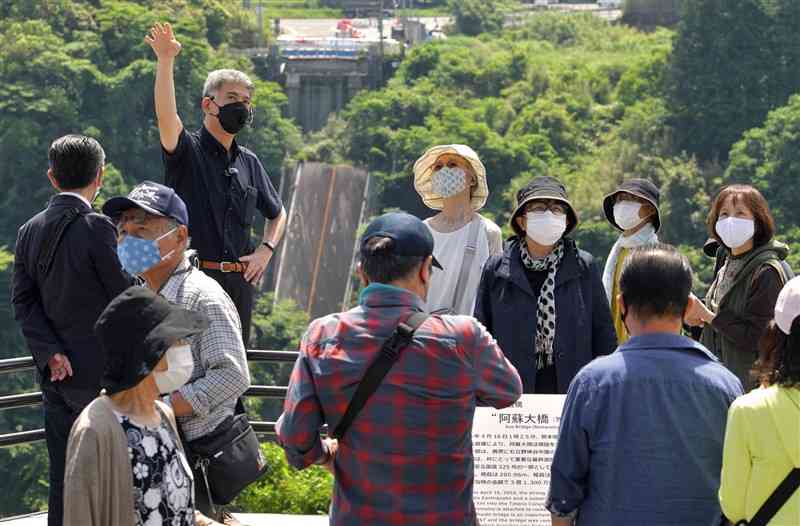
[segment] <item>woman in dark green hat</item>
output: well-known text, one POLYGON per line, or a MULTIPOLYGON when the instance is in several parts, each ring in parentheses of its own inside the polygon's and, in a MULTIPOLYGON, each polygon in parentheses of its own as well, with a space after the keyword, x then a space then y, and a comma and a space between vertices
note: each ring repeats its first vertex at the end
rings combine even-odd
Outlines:
POLYGON ((578 370, 596 357, 612 352, 616 346, 616 337, 605 292, 597 265, 591 255, 579 249, 569 235, 578 225, 578 217, 561 182, 551 177, 537 177, 517 193, 517 206, 510 220, 516 235, 508 241, 502 254, 490 257, 485 264, 476 300, 475 317, 482 322, 497 340, 506 355, 520 373, 525 393, 564 394, 578 370))
POLYGON ((219 524, 194 511, 192 473, 184 454, 171 408, 159 400, 160 394, 173 392, 190 378, 194 365, 188 339, 208 328, 208 318, 200 313, 181 309, 144 287, 131 287, 111 302, 97 321, 95 331, 106 357, 101 395, 88 405, 75 422, 69 437, 65 481, 64 526, 143 526, 167 524, 171 526, 210 525, 219 524))
POLYGON ((603 207, 606 218, 612 226, 621 231, 619 238, 615 243, 607 259, 603 273, 603 283, 609 303, 616 332, 618 344, 624 343, 629 337, 615 298, 619 295, 619 281, 622 267, 629 253, 636 248, 657 245, 659 242, 657 234, 661 225, 659 206, 660 192, 657 186, 645 179, 631 179, 620 184, 617 189, 604 198, 603 207))

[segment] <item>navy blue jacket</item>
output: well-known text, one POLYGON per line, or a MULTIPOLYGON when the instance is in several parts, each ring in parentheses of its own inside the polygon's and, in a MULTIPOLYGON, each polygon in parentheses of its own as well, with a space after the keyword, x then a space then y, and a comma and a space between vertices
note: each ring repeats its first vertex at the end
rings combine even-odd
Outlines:
POLYGON ((68 195, 56 195, 47 208, 32 218, 19 229, 15 252, 12 299, 16 319, 21 326, 23 334, 41 377, 43 390, 56 390, 74 410, 80 410, 97 396, 105 360, 94 332, 94 323, 110 301, 136 281, 122 269, 116 253, 116 231, 108 217, 96 213, 79 198, 68 195), (66 229, 55 253, 51 269, 44 275, 37 265, 42 259, 43 243, 53 232, 62 215, 71 208, 79 208, 83 213, 66 229), (50 382, 49 359, 56 353, 65 354, 71 362, 74 375, 54 384, 50 382))
MULTIPOLYGON (((565 238, 565 254, 556 276, 556 329, 554 356, 559 394, 566 393, 570 383, 581 368, 595 358, 613 352, 616 347, 616 335, 599 270, 591 255, 577 248, 571 239, 565 238)), ((523 381, 524 393, 536 393, 536 362, 534 341, 536 332, 538 291, 532 291, 521 260, 519 239, 513 238, 506 246, 503 253, 489 258, 485 264, 478 292, 474 315, 493 335, 508 358, 517 369, 523 381)))

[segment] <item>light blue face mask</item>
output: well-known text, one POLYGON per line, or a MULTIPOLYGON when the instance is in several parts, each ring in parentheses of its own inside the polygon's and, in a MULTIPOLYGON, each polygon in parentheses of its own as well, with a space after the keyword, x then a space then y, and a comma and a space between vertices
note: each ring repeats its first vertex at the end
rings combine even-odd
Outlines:
POLYGON ((153 240, 148 240, 131 235, 126 235, 122 242, 117 246, 117 254, 124 270, 133 275, 138 275, 143 273, 150 269, 172 254, 174 250, 170 252, 162 257, 159 248, 158 241, 169 235, 177 229, 173 228, 172 230, 153 240))

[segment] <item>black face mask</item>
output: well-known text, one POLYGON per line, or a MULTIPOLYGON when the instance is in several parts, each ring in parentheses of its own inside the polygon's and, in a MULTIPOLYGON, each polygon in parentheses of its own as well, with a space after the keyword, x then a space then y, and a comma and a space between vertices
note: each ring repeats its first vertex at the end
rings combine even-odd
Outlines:
POLYGON ((218 119, 222 128, 228 133, 234 135, 243 129, 251 120, 252 115, 250 110, 244 102, 235 102, 220 106, 215 102, 219 110, 216 116, 218 119))

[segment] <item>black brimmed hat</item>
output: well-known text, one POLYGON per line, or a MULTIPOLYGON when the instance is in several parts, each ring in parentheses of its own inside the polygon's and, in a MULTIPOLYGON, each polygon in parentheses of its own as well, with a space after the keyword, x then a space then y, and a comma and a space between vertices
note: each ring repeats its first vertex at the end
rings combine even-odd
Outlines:
POLYGON ((106 365, 100 386, 110 395, 134 387, 151 373, 169 347, 179 340, 200 333, 210 325, 207 316, 201 313, 182 309, 144 287, 132 286, 111 301, 95 323, 95 331, 106 357, 106 365))
POLYGON ((510 222, 512 228, 518 236, 525 237, 525 232, 520 229, 516 222, 516 218, 522 214, 526 205, 532 201, 537 200, 555 200, 563 202, 567 207, 567 228, 564 235, 567 235, 575 229, 579 221, 578 216, 569 200, 565 186, 557 179, 547 176, 541 176, 535 178, 517 193, 517 205, 515 210, 511 217, 510 222))
POLYGON ((660 229, 661 223, 659 206, 660 202, 660 191, 658 187, 650 181, 643 179, 630 179, 621 183, 617 189, 605 197, 603 203, 603 207, 606 218, 614 227, 620 230, 624 230, 616 222, 614 218, 613 209, 616 202, 616 197, 621 193, 625 193, 630 194, 647 201, 656 209, 656 215, 653 224, 657 233, 660 229))

